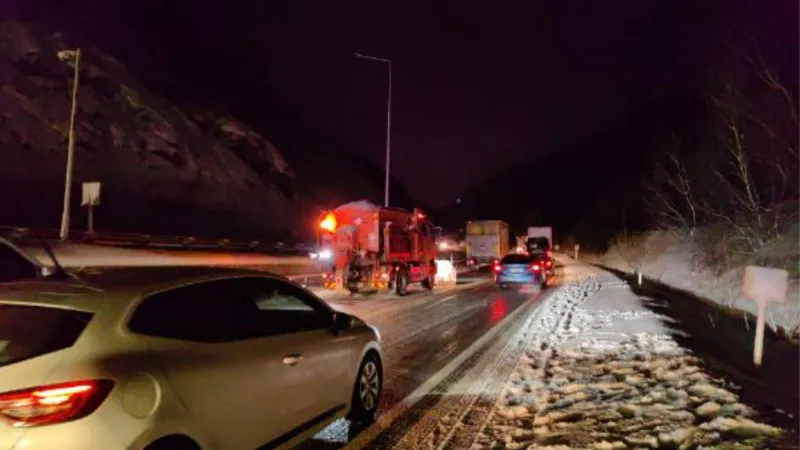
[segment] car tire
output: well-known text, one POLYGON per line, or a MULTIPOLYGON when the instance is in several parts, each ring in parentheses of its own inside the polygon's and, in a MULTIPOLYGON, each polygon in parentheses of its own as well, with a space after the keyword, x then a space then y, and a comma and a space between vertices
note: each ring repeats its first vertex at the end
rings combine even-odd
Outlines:
POLYGON ((370 423, 375 420, 383 384, 382 364, 378 356, 374 353, 370 352, 365 356, 360 365, 356 381, 353 389, 351 409, 347 416, 348 419, 357 423, 370 423))
POLYGON ((402 297, 407 295, 408 291, 407 292, 408 284, 408 274, 404 270, 400 270, 396 276, 395 289, 397 295, 402 297))

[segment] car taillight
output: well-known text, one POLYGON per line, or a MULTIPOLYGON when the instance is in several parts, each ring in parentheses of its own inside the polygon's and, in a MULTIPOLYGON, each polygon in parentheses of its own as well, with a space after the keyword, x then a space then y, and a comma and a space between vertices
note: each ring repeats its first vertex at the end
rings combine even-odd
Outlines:
POLYGON ((113 380, 85 380, 82 381, 56 384, 25 389, 0 394, 0 417, 8 422, 14 427, 30 427, 54 424, 78 419, 87 416, 96 410, 109 394, 113 386, 113 380))
POLYGON ((548 262, 547 260, 545 264, 546 266, 547 267, 551 267, 552 265, 552 261, 548 260, 548 262))
POLYGON ((535 272, 539 272, 541 269, 541 268, 538 264, 534 264, 530 266, 531 271, 535 272))
POLYGON ((547 257, 550 258, 552 257, 552 251, 548 250, 546 253, 547 257))
POLYGON ((495 264, 494 267, 494 271, 496 272, 500 272, 502 270, 502 266, 498 264, 495 264))

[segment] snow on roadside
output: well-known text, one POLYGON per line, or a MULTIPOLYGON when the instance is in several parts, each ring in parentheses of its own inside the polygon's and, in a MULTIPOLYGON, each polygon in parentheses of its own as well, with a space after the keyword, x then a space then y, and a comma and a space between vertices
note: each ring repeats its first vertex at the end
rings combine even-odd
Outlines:
POLYGON ((619 283, 604 284, 596 277, 590 276, 564 287, 549 299, 539 317, 539 330, 519 361, 485 425, 473 442, 472 449, 585 449, 608 450, 642 448, 707 449, 762 449, 783 435, 781 430, 758 422, 755 411, 739 402, 735 387, 712 377, 704 369, 702 361, 681 348, 670 336, 661 334, 591 333, 619 322, 653 315, 650 311, 585 310, 580 307, 583 301, 602 289, 625 287, 619 283), (590 333, 598 337, 572 345, 563 345, 590 333))

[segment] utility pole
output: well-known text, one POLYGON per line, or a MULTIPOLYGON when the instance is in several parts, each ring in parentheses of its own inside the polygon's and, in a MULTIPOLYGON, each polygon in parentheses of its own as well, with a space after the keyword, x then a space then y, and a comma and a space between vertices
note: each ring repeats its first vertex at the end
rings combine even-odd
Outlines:
POLYGON ((67 241, 69 236, 70 205, 73 170, 75 135, 74 129, 77 106, 77 94, 79 86, 80 60, 80 48, 72 50, 63 50, 58 52, 58 56, 60 60, 65 61, 72 60, 74 69, 73 81, 71 97, 71 104, 70 119, 68 135, 68 148, 66 170, 64 192, 64 199, 60 233, 60 238, 62 242, 67 241))
POLYGON ((392 63, 390 59, 382 58, 355 53, 355 56, 362 59, 375 61, 387 64, 388 66, 388 83, 387 106, 386 150, 385 161, 385 185, 384 206, 388 208, 389 204, 390 168, 391 142, 391 121, 392 99, 392 63))

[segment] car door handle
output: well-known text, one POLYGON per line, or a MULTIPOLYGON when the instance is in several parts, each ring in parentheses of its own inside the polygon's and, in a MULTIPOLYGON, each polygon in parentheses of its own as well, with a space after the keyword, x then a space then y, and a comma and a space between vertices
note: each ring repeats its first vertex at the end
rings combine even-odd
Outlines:
POLYGON ((303 359, 303 356, 299 354, 291 354, 283 357, 283 364, 293 366, 303 359))

